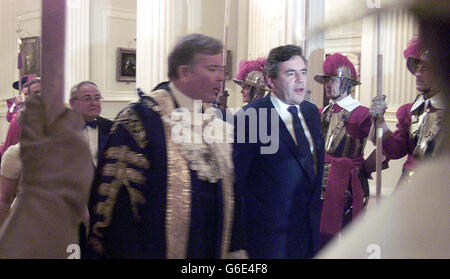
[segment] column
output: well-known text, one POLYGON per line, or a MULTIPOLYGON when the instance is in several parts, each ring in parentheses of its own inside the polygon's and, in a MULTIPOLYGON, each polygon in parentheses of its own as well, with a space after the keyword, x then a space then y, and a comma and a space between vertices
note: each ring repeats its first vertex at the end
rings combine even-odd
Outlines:
POLYGON ((388 112, 394 113, 400 105, 414 101, 417 94, 415 83, 415 77, 406 69, 406 61, 402 53, 406 48, 409 41, 418 34, 418 27, 413 16, 404 9, 397 9, 386 12, 382 17, 383 23, 382 29, 383 35, 383 48, 385 51, 383 61, 383 91, 388 96, 389 104, 388 112))
POLYGON ((89 16, 90 10, 89 0, 67 0, 66 34, 65 75, 65 101, 67 102, 70 98, 70 90, 73 85, 82 81, 90 79, 90 14, 89 16))
POLYGON ((146 0, 137 0, 137 58, 136 87, 141 89, 145 92, 149 92, 160 82, 168 80, 167 69, 167 58, 173 44, 173 30, 172 26, 173 20, 173 0, 154 0, 150 1, 146 0))
POLYGON ((288 36, 286 31, 287 21, 287 14, 286 9, 288 0, 279 1, 263 0, 249 0, 248 47, 248 54, 247 59, 254 59, 260 57, 266 57, 271 49, 277 46, 286 44, 288 36))
MULTIPOLYGON (((413 17, 406 10, 400 9, 396 9, 385 13, 381 18, 381 28, 383 63, 383 92, 387 97, 389 104, 385 117, 388 122, 396 123, 395 113, 399 106, 413 101, 417 94, 415 87, 415 77, 406 69, 406 61, 403 56, 403 52, 407 45, 408 41, 418 35, 418 26, 413 17)), ((370 105, 370 101, 376 94, 376 57, 377 53, 376 44, 376 15, 363 19, 361 65, 361 93, 361 102, 365 105, 370 105)))
MULTIPOLYGON (((12 82, 16 81, 18 77, 17 62, 18 48, 19 48, 17 43, 18 37, 17 33, 15 32, 18 27, 17 24, 18 20, 13 16, 13 6, 11 1, 0 1, 0 37, 2 38, 0 41, 0 57, 3 66, 1 71, 0 80, 0 99, 12 97, 14 92, 11 86, 12 82)), ((6 111, 6 102, 2 102, 0 105, 2 108, 1 115, 4 115, 3 111, 6 111)))
POLYGON ((306 12, 307 14, 305 26, 307 31, 305 32, 307 35, 307 40, 304 48, 305 56, 308 57, 314 51, 318 49, 324 49, 324 32, 317 32, 313 34, 310 32, 315 29, 319 26, 321 26, 324 22, 325 9, 325 5, 324 0, 313 0, 315 1, 306 0, 307 5, 306 8, 306 12))
POLYGON ((0 141, 4 141, 8 130, 9 124, 6 120, 7 106, 5 99, 17 95, 16 91, 11 87, 13 82, 17 80, 18 76, 17 64, 18 46, 17 42, 18 38, 16 31, 18 19, 13 16, 13 6, 11 1, 0 1, 0 39, 0 58, 2 62, 2 67, 0 77, 0 99, 4 99, 0 103, 0 141))
POLYGON ((303 12, 305 13, 304 22, 305 29, 304 33, 306 37, 303 43, 305 57, 308 59, 308 72, 307 87, 311 94, 307 95, 308 99, 319 107, 323 107, 323 85, 320 84, 314 81, 314 75, 318 73, 322 73, 322 67, 324 60, 324 31, 320 32, 316 31, 318 26, 320 26, 324 23, 325 7, 324 0, 313 0, 315 1, 305 0, 305 7, 303 12))
POLYGON ((199 33, 201 32, 202 20, 202 4, 203 0, 186 0, 187 10, 187 33, 199 33))

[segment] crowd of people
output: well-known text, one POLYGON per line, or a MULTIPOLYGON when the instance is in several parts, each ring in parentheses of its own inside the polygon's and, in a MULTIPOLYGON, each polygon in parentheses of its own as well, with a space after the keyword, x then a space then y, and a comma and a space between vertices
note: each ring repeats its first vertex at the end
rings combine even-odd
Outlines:
MULTIPOLYGON (((330 104, 321 109, 305 99, 307 88, 308 62, 300 46, 286 45, 273 48, 266 58, 242 62, 234 81, 242 87, 242 101, 247 104, 235 114, 232 123, 220 117, 224 113, 213 105, 223 89, 223 45, 220 40, 200 34, 190 34, 180 39, 168 57, 169 81, 161 84, 153 91, 140 94, 140 98, 123 109, 113 121, 100 117, 103 97, 97 85, 91 81, 83 81, 73 86, 70 93, 70 111, 64 120, 76 126, 75 115, 84 123, 70 139, 83 142, 66 151, 69 158, 83 166, 71 181, 83 180, 89 192, 84 198, 79 197, 73 208, 75 219, 67 228, 56 222, 50 221, 57 234, 68 234, 80 245, 82 258, 179 258, 202 259, 229 258, 273 258, 288 259, 311 258, 365 210, 370 195, 364 150, 367 139, 374 140, 374 120, 382 120, 387 104, 385 98, 374 98, 370 108, 362 106, 352 95, 352 89, 360 84, 354 65, 344 55, 337 53, 327 56, 323 64, 323 72, 314 76, 314 80, 322 85, 330 104)), ((401 178, 410 177, 419 163, 437 155, 443 144, 440 131, 445 103, 443 94, 430 73, 429 52, 418 38, 411 41, 404 53, 408 70, 415 76, 418 96, 414 102, 401 106, 397 112, 397 129, 392 133, 384 122, 383 153, 388 161, 408 155, 401 178)), ((21 82, 21 94, 13 102, 7 117, 10 124, 6 140, 1 148, 0 203, 0 257, 39 257, 39 253, 11 252, 12 246, 4 243, 18 243, 25 234, 11 236, 13 227, 23 223, 12 218, 31 194, 19 185, 21 180, 25 185, 47 178, 31 179, 34 169, 22 165, 29 156, 21 155, 22 137, 28 149, 41 139, 31 132, 21 135, 21 125, 34 125, 30 115, 37 116, 36 101, 41 95, 39 78, 25 77, 21 82), (23 199, 17 204, 13 205, 14 199, 23 199)), ((47 250, 62 248, 57 245, 48 245, 47 250)), ((45 161, 47 167, 60 165, 45 161)), ((55 138, 62 135, 54 132, 55 138)))

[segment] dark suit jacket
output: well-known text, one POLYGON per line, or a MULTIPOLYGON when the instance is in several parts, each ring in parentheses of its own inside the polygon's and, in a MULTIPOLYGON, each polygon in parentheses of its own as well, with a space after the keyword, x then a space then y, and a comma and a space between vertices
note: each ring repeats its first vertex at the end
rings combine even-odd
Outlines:
POLYGON ((98 141, 98 147, 97 162, 99 162, 102 157, 103 152, 107 141, 108 135, 114 122, 108 119, 99 116, 98 118, 97 116, 98 126, 98 130, 99 134, 98 141))
POLYGON ((236 192, 239 197, 238 201, 242 207, 242 221, 246 240, 245 246, 251 258, 309 258, 314 256, 318 249, 321 204, 320 197, 323 168, 324 147, 318 110, 314 104, 304 101, 301 105, 301 110, 313 138, 317 161, 317 174, 313 170, 314 162, 311 158, 301 158, 298 154, 297 147, 285 125, 272 104, 270 94, 265 97, 251 103, 236 114, 247 112, 251 108, 256 109, 258 118, 257 131, 259 136, 262 123, 267 123, 268 135, 278 131, 271 131, 271 121, 270 108, 277 114, 275 118, 279 125, 279 144, 277 152, 273 154, 261 154, 261 147, 271 145, 262 143, 259 137, 256 143, 248 143, 248 120, 246 124, 246 143, 237 143, 235 138, 233 157, 236 175, 236 192), (269 113, 261 115, 260 108, 269 109, 269 113))
MULTIPOLYGON (((100 117, 97 117, 99 135, 98 136, 98 147, 97 160, 97 164, 99 164, 101 159, 102 159, 108 137, 108 135, 111 129, 114 122, 108 119, 98 116, 100 117)), ((82 258, 86 258, 86 248, 87 244, 86 235, 86 228, 82 222, 79 229, 80 231, 80 243, 82 258)), ((94 178, 93 185, 94 185, 97 178, 94 178)))

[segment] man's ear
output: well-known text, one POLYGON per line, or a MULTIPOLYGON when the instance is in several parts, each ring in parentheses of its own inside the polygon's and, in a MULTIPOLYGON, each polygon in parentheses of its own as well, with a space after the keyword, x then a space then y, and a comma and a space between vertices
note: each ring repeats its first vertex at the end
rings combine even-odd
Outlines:
POLYGON ((69 102, 71 108, 73 108, 73 105, 74 99, 70 99, 69 102))
POLYGON ((267 84, 270 89, 276 88, 275 87, 275 85, 274 80, 276 80, 272 78, 268 76, 267 76, 267 84))
POLYGON ((192 71, 190 66, 186 65, 180 65, 179 67, 178 65, 177 71, 178 75, 178 79, 182 81, 188 81, 190 79, 192 71))

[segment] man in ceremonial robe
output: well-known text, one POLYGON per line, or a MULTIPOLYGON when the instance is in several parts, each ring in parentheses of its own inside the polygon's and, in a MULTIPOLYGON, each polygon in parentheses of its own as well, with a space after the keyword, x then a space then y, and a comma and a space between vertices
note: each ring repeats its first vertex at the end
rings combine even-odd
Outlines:
POLYGON ((91 218, 88 242, 88 257, 100 258, 226 258, 230 249, 234 202, 233 181, 233 169, 231 157, 231 147, 224 139, 226 131, 233 130, 219 117, 215 118, 205 112, 211 111, 210 105, 222 89, 223 75, 222 57, 223 45, 219 40, 199 34, 193 34, 182 37, 169 56, 169 83, 164 83, 151 93, 140 92, 140 100, 131 104, 119 113, 110 133, 103 158, 98 166, 97 181, 92 190, 89 209, 91 218), (206 136, 207 127, 217 127, 216 132, 206 136))

